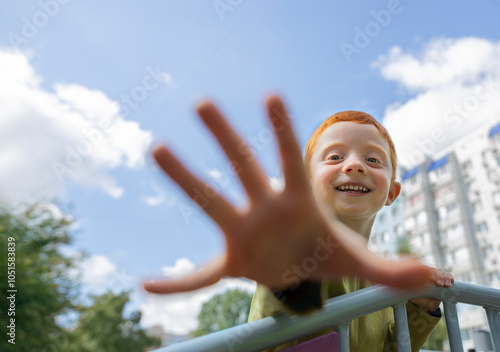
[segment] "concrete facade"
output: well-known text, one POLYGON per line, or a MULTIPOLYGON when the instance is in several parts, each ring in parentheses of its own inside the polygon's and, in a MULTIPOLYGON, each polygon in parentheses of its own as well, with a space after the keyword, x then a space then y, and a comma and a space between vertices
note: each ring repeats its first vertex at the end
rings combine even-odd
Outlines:
MULTIPOLYGON (((419 258, 424 264, 450 271, 456 280, 500 288, 500 120, 472 132, 412 170, 400 170, 402 189, 399 201, 394 204, 396 210, 387 207, 380 212, 374 225, 369 247, 387 258, 397 258, 398 245, 403 239, 409 242, 412 253, 419 258)), ((459 306, 459 314, 465 349, 472 344, 472 330, 479 328, 487 328, 487 320, 482 308, 478 309, 470 306, 459 306)))

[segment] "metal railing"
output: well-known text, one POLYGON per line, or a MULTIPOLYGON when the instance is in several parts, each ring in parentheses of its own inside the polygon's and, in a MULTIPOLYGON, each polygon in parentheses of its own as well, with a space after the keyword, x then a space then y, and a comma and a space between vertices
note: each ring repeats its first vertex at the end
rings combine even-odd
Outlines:
POLYGON ((485 309, 491 334, 494 350, 500 352, 500 290, 487 287, 459 282, 455 282, 451 288, 432 287, 427 290, 412 293, 398 291, 379 285, 374 286, 327 300, 323 309, 317 313, 307 316, 294 316, 283 314, 258 320, 180 343, 158 349, 152 352, 237 351, 258 351, 276 346, 298 338, 303 337, 328 328, 333 328, 338 331, 340 351, 345 352, 349 351, 349 325, 352 320, 388 307, 393 306, 398 340, 398 351, 403 352, 411 351, 405 302, 413 298, 424 296, 439 299, 443 302, 451 352, 463 352, 463 349, 456 306, 459 303, 481 306, 485 309))

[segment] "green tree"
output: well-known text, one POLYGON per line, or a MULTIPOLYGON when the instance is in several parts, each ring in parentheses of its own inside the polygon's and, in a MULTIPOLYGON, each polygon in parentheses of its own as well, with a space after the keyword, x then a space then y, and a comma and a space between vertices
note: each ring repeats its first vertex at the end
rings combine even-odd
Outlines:
POLYGON ((68 270, 72 265, 72 261, 64 256, 59 251, 60 246, 72 242, 68 232, 73 221, 67 216, 59 215, 54 211, 55 207, 44 203, 39 203, 28 207, 17 213, 0 208, 0 290, 2 297, 0 301, 0 330, 3 336, 0 342, 2 351, 43 351, 52 346, 57 346, 66 339, 66 332, 58 325, 56 318, 72 309, 72 300, 77 288, 68 276, 68 270), (15 345, 6 341, 7 326, 12 325, 10 319, 15 319, 15 345), (5 293, 14 297, 10 300, 5 300, 5 293), (6 290, 17 290, 10 293, 6 290))
POLYGON ((402 236, 397 239, 397 251, 398 255, 403 256, 409 256, 413 255, 413 251, 412 253, 410 242, 406 236, 402 236))
POLYGON ((197 329, 190 333, 192 337, 202 336, 217 331, 229 328, 246 322, 250 308, 252 298, 252 294, 240 289, 227 290, 223 293, 215 295, 211 299, 204 303, 198 316, 198 325, 197 329))
POLYGON ((445 321, 443 317, 437 325, 422 348, 431 350, 440 351, 444 351, 444 342, 448 340, 448 336, 445 321))
POLYGON ((143 351, 149 347, 158 345, 157 339, 147 337, 139 325, 140 313, 135 312, 126 319, 122 314, 123 309, 129 298, 128 293, 115 294, 109 293, 94 297, 92 307, 79 306, 75 304, 81 296, 79 287, 71 270, 75 268, 75 259, 62 254, 63 245, 70 245, 72 241, 71 230, 73 223, 72 218, 64 214, 55 206, 49 203, 37 203, 20 210, 0 209, 0 332, 2 336, 0 340, 0 351, 32 352, 75 351, 143 351), (11 323, 10 319, 14 319, 15 333, 15 344, 8 343, 11 323), (69 322, 78 317, 76 329, 68 330, 69 322), (6 299, 6 295, 13 295, 14 299, 6 299))
POLYGON ((159 347, 161 342, 159 339, 147 336, 139 324, 141 316, 140 312, 136 311, 131 313, 128 317, 124 317, 124 310, 126 305, 129 301, 129 292, 123 292, 116 294, 110 291, 98 296, 93 296, 93 304, 90 306, 82 306, 78 309, 80 314, 76 328, 72 330, 67 344, 63 350, 69 352, 85 352, 104 351, 108 352, 129 351, 144 351, 150 348, 159 347))

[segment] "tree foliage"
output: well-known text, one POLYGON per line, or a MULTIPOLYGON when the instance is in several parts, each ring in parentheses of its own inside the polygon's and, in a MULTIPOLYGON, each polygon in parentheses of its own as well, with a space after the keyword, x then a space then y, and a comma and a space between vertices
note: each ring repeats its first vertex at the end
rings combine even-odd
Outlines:
POLYGON ((7 313, 11 302, 4 299, 0 300, 0 324, 3 337, 1 343, 5 342, 5 327, 10 325, 10 319, 15 318, 15 345, 8 343, 2 346, 2 351, 42 351, 50 345, 57 344, 66 339, 66 333, 57 323, 56 318, 72 309, 72 297, 76 288, 75 284, 71 281, 68 275, 68 270, 72 265, 71 260, 63 256, 58 250, 61 245, 70 243, 69 229, 72 222, 68 216, 56 216, 52 207, 46 204, 36 204, 17 214, 7 210, 0 210, 0 266, 0 291, 2 295, 9 290, 15 289, 15 310, 10 317, 7 313), (12 240, 15 244, 15 267, 8 267, 15 270, 15 279, 9 282, 7 274, 8 242, 12 240))
POLYGON ((215 295, 211 299, 204 303, 198 316, 198 328, 191 333, 192 337, 202 336, 217 331, 229 328, 246 322, 251 305, 252 295, 246 291, 237 289, 228 290, 223 293, 215 295))
POLYGON ((110 291, 98 296, 93 296, 93 303, 90 307, 84 306, 79 307, 80 316, 76 328, 71 331, 67 345, 63 350, 69 352, 85 352, 104 351, 108 352, 129 351, 143 351, 149 347, 159 347, 160 343, 159 339, 147 336, 144 331, 140 328, 139 324, 141 316, 140 312, 136 311, 126 318, 124 315, 124 309, 129 300, 129 292, 123 292, 116 294, 110 291))
POLYGON ((397 241, 397 253, 401 256, 410 256, 413 254, 410 243, 407 237, 405 236, 401 236, 403 237, 399 237, 397 241))
POLYGON ((130 298, 127 292, 118 294, 108 293, 93 297, 93 304, 89 307, 76 304, 81 295, 73 273, 76 266, 75 258, 63 255, 63 246, 72 244, 71 230, 73 223, 72 218, 64 214, 55 206, 49 203, 38 203, 19 210, 0 209, 0 307, 0 330, 2 337, 0 344, 0 351, 47 352, 60 351, 144 351, 149 347, 158 345, 158 340, 147 337, 139 325, 140 312, 132 313, 127 319, 123 315, 123 309, 130 298), (15 319, 15 344, 8 343, 7 326, 11 325, 11 318, 15 319), (70 329, 68 325, 71 316, 78 318, 76 328, 70 329), (15 261, 8 259, 13 248, 12 243, 15 243, 15 261), (4 294, 14 294, 15 302, 5 299, 4 294), (7 264, 14 262, 15 266, 7 264), (17 290, 11 293, 7 290, 17 290))
POLYGON ((448 335, 445 320, 441 319, 425 343, 422 348, 425 349, 437 351, 444 351, 444 342, 448 340, 448 335))

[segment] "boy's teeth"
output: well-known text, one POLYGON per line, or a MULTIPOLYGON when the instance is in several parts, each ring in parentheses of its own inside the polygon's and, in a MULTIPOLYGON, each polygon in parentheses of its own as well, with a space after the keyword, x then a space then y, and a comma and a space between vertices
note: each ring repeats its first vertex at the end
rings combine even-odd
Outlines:
POLYGON ((343 190, 354 191, 359 191, 366 192, 370 191, 365 187, 363 186, 351 185, 343 185, 337 188, 341 189, 339 190, 345 191, 343 190))

